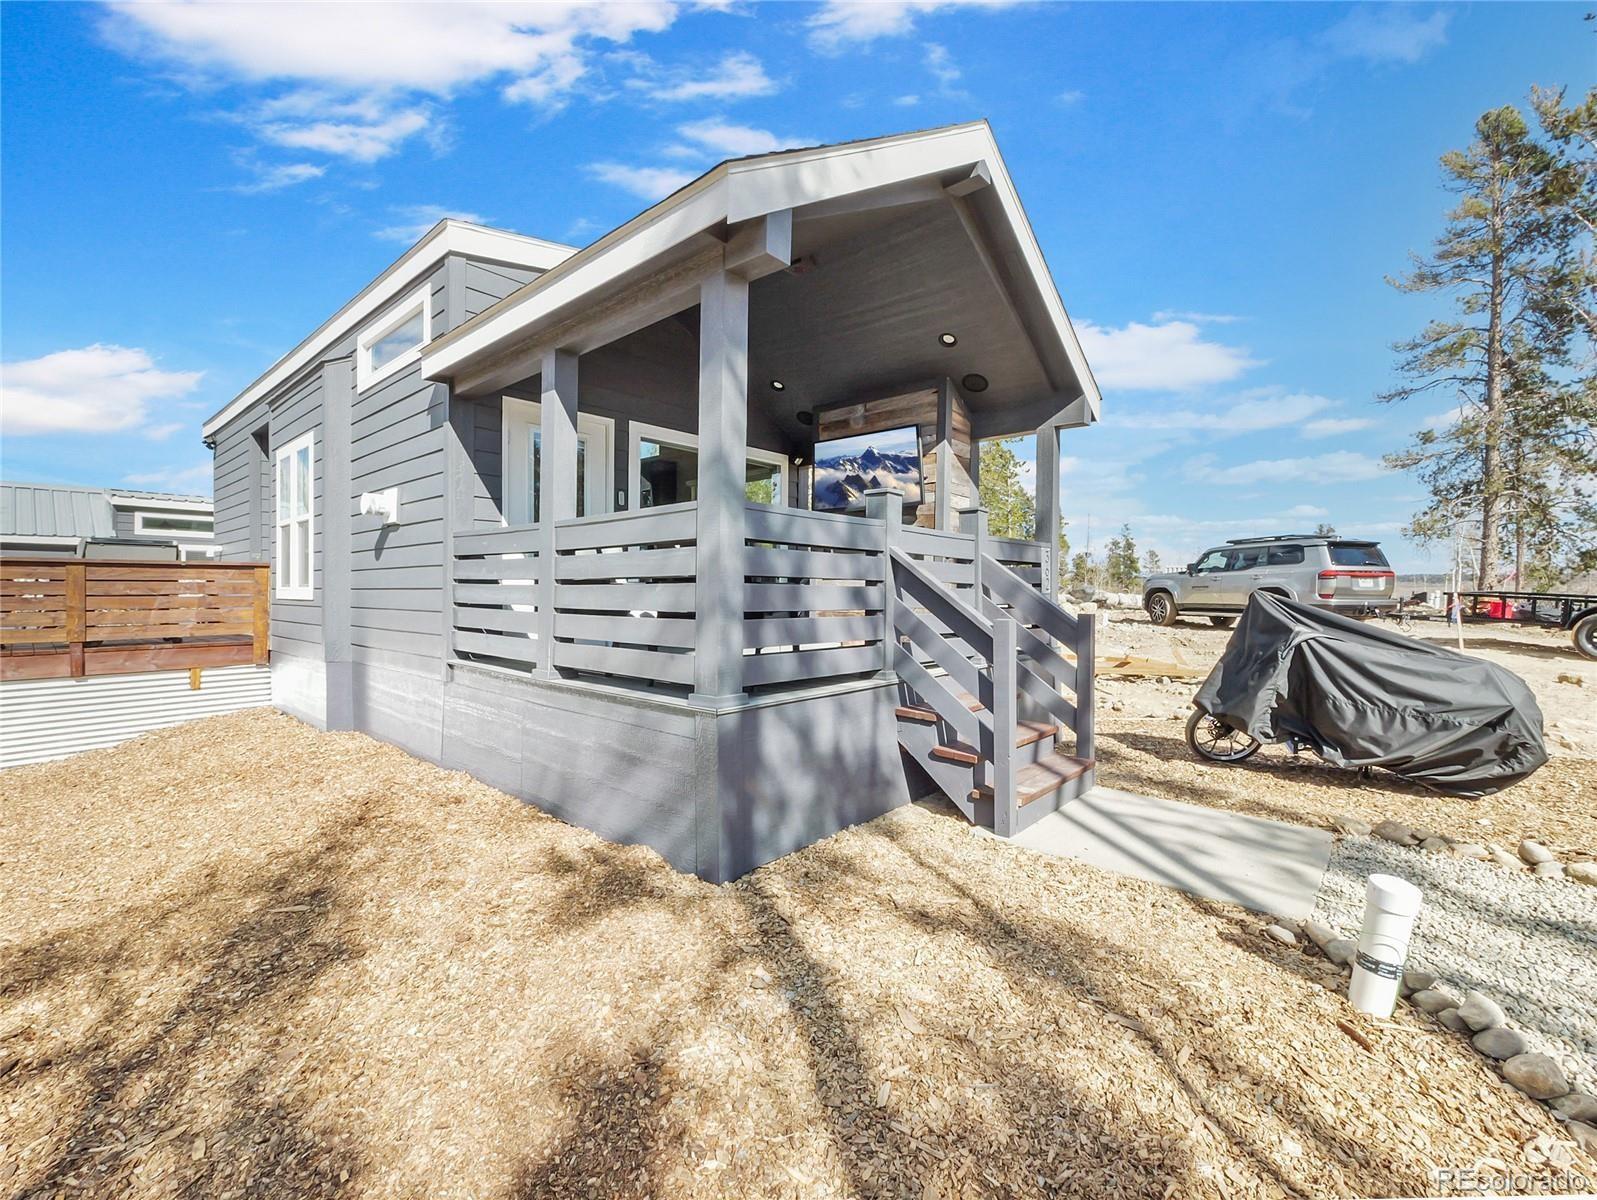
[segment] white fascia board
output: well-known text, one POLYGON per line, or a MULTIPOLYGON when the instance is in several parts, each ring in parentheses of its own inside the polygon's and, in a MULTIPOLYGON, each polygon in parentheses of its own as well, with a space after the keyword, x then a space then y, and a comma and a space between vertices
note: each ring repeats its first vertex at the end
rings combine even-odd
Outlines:
POLYGON ((108 492, 108 499, 113 507, 123 509, 138 509, 211 514, 214 507, 214 502, 175 499, 169 500, 134 496, 108 492))
POLYGON ((74 546, 84 539, 77 536, 55 535, 0 535, 0 543, 15 552, 21 547, 45 547, 74 546))
POLYGON ((497 261, 546 272, 576 253, 575 248, 502 230, 446 219, 439 222, 408 251, 322 325, 223 408, 204 423, 203 434, 209 438, 247 408, 282 385, 316 360, 325 350, 404 293, 423 274, 431 271, 449 254, 497 261))

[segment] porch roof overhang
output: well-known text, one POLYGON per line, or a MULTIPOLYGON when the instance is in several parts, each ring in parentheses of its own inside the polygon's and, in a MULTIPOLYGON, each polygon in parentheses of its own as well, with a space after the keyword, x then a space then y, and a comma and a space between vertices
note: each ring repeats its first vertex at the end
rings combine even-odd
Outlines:
POLYGON ((542 355, 553 348, 585 353, 696 304, 698 283, 710 270, 733 269, 751 278, 786 269, 805 228, 853 215, 938 200, 951 202, 974 246, 982 269, 1037 358, 1040 383, 1024 401, 1024 427, 1086 425, 1098 419, 1100 393, 986 121, 900 135, 726 161, 427 346, 420 362, 424 377, 450 382, 459 394, 485 394, 537 373, 542 355))

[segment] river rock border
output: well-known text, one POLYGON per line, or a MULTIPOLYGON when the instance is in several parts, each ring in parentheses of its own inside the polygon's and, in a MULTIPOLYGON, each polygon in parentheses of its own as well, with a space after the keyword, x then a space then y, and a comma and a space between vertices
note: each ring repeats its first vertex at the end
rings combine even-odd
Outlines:
MULTIPOLYGON (((1597 1097, 1572 1089, 1559 1064, 1546 1054, 1530 1052, 1524 1034, 1510 1026, 1501 1007, 1487 994, 1471 989, 1459 997, 1459 990, 1426 971, 1406 968, 1400 983, 1400 996, 1441 1026, 1468 1039, 1473 1048, 1494 1066, 1505 1081, 1525 1095, 1546 1104, 1574 1142, 1586 1152, 1597 1156, 1597 1097)), ((1338 984, 1345 996, 1358 942, 1319 920, 1295 921, 1279 917, 1261 929, 1264 938, 1309 953, 1312 947, 1340 969, 1338 984)))
POLYGON ((1493 863, 1505 869, 1531 873, 1540 878, 1562 879, 1597 887, 1597 861, 1586 851, 1565 851, 1563 858, 1539 841, 1527 837, 1520 840, 1515 853, 1494 842, 1475 842, 1447 837, 1425 828, 1413 827, 1392 819, 1385 819, 1373 825, 1348 813, 1332 817, 1331 826, 1337 833, 1360 836, 1374 836, 1404 847, 1493 863))

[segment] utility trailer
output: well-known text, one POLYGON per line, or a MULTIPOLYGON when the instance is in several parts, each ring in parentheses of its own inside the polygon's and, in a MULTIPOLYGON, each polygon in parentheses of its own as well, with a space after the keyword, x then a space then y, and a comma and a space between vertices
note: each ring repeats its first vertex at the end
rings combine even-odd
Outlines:
POLYGON ((1554 627, 1571 632, 1573 645, 1577 652, 1588 658, 1597 659, 1597 594, 1551 593, 1494 590, 1460 592, 1459 597, 1466 619, 1478 621, 1504 621, 1554 627))

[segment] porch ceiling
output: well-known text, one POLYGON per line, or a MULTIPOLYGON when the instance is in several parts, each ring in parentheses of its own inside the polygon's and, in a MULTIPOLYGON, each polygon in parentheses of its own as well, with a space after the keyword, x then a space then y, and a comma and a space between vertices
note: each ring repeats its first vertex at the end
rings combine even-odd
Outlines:
POLYGON ((752 401, 781 415, 790 435, 803 436, 796 413, 852 401, 945 376, 957 382, 973 372, 989 380, 986 392, 963 391, 978 424, 998 426, 1013 412, 1015 429, 1028 428, 1032 412, 1059 408, 1058 392, 1015 310, 953 202, 941 197, 927 202, 863 214, 856 213, 800 222, 795 226, 795 268, 759 279, 752 285, 750 311, 750 384, 752 401), (942 333, 954 333, 958 344, 948 348, 938 340, 942 333), (780 393, 769 388, 772 378, 786 385, 780 393))

